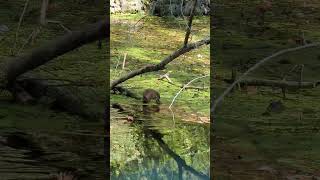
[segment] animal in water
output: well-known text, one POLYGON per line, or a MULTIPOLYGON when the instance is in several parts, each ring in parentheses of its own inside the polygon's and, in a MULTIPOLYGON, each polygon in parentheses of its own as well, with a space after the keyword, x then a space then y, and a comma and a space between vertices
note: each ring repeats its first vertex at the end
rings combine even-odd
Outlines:
POLYGON ((281 101, 281 100, 276 101, 272 100, 271 101, 266 110, 262 115, 270 115, 270 113, 278 113, 282 112, 285 108, 285 107, 281 101))
POLYGON ((160 93, 155 90, 151 89, 146 89, 143 93, 143 103, 148 103, 153 100, 155 100, 157 104, 160 104, 160 93))

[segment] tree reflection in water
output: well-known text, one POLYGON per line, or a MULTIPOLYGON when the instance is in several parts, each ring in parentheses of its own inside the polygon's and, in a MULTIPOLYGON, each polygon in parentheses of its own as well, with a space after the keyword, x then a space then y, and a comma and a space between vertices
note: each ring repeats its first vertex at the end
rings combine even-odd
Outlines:
POLYGON ((115 120, 111 122, 111 179, 209 179, 209 127, 204 125, 189 124, 178 122, 174 128, 167 125, 173 120, 146 116, 144 116, 146 119, 138 121, 130 125, 121 123, 115 120))

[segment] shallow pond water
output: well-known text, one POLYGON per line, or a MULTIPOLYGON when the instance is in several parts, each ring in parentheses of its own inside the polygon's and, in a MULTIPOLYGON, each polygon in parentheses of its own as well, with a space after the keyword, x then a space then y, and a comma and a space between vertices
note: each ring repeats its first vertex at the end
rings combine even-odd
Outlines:
POLYGON ((142 116, 133 123, 128 123, 118 118, 111 118, 111 131, 110 135, 111 139, 111 179, 190 179, 194 180, 199 179, 209 179, 209 126, 203 124, 187 123, 177 119, 174 120, 169 116, 158 113, 146 116, 142 116))
POLYGON ((15 105, 2 102, 0 105, 0 180, 18 180, 53 179, 62 172, 72 172, 77 175, 80 179, 98 179, 105 180, 105 165, 103 135, 103 121, 90 122, 62 113, 49 113, 50 111, 40 107, 32 107, 15 105))

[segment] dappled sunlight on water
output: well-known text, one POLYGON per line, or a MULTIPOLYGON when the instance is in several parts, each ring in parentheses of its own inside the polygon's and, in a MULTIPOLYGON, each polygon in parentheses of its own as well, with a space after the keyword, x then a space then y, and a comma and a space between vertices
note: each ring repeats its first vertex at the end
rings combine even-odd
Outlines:
MULTIPOLYGON (((163 107, 159 113, 142 114, 137 117, 134 122, 127 124, 125 120, 115 119, 111 118, 111 130, 110 134, 111 140, 111 179, 209 179, 209 126, 207 125, 192 123, 188 123, 176 118, 173 120, 170 114, 163 114, 163 107)), ((119 115, 113 115, 119 117, 119 115)))

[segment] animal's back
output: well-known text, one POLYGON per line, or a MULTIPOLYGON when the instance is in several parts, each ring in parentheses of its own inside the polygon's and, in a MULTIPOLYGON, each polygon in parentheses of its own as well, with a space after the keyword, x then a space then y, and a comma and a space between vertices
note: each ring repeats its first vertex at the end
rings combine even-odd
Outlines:
POLYGON ((157 90, 150 89, 146 89, 143 94, 143 102, 146 103, 147 103, 154 99, 154 101, 155 99, 157 103, 160 103, 160 96, 159 92, 155 91, 157 90))

